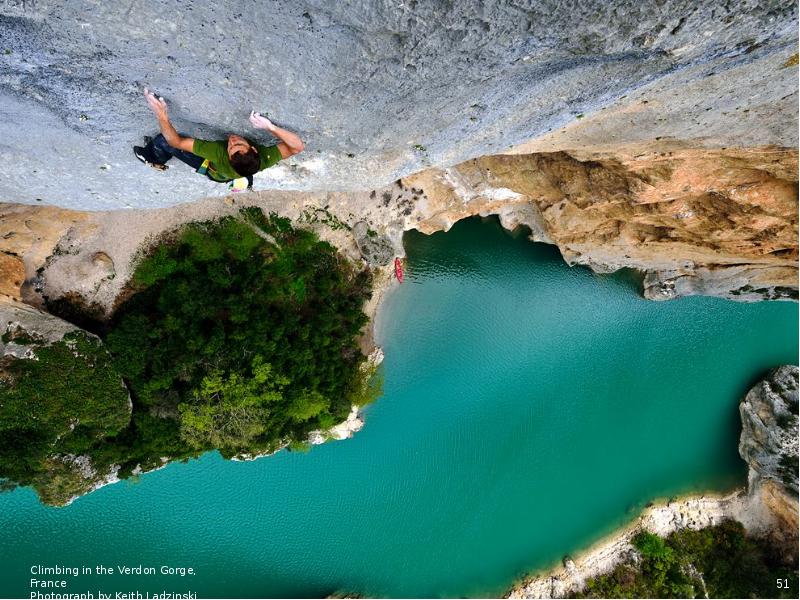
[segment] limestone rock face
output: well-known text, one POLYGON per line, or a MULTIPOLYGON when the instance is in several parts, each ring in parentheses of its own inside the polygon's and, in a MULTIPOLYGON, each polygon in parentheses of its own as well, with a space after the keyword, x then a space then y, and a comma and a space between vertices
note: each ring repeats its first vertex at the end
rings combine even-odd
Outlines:
MULTIPOLYGON (((497 214, 505 227, 528 226, 532 240, 556 244, 567 262, 607 273, 626 266, 645 272, 644 296, 656 300, 699 294, 746 300, 797 298, 798 269, 797 151, 777 148, 704 150, 662 144, 634 152, 605 152, 592 159, 579 159, 567 152, 487 156, 442 169, 428 169, 387 186, 364 192, 290 192, 268 191, 228 196, 226 203, 213 198, 160 210, 81 212, 42 206, 0 204, 0 250, 26 266, 22 297, 30 303, 67 297, 108 315, 129 278, 133 262, 149 242, 187 222, 237 214, 239 208, 250 205, 281 214, 311 228, 353 260, 364 260, 372 266, 390 264, 393 256, 403 256, 402 233, 412 227, 426 233, 449 229, 458 219, 497 214)), ((18 275, 4 285, 13 291, 18 275)))
POLYGON ((191 136, 216 138, 232 132, 270 141, 250 128, 246 118, 252 108, 265 112, 279 124, 297 131, 306 142, 306 152, 257 176, 258 189, 370 190, 427 167, 445 166, 526 143, 534 144, 526 152, 618 146, 667 138, 688 141, 700 147, 797 146, 797 70, 788 67, 797 45, 797 5, 789 0, 720 3, 716 0, 593 0, 579 3, 556 0, 499 1, 369 0, 330 2, 326 0, 193 2, 167 0, 127 3, 80 0, 6 0, 0 4, 0 129, 2 168, 0 200, 30 203, 39 201, 76 209, 153 208, 225 192, 179 163, 165 173, 156 173, 136 161, 130 148, 156 129, 156 122, 140 96, 146 84, 166 98, 176 127, 191 136))
POLYGON ((0 356, 15 356, 19 358, 29 354, 33 347, 42 344, 51 344, 60 340, 68 333, 80 330, 75 325, 33 307, 20 303, 0 302, 0 331, 4 334, 4 340, 0 340, 0 356), (19 341, 17 337, 22 338, 25 342, 19 341))
POLYGON ((417 204, 421 218, 414 226, 425 233, 449 228, 456 220, 473 215, 498 214, 505 227, 528 225, 533 240, 557 244, 567 263, 586 265, 601 273, 628 267, 646 272, 644 295, 656 301, 694 294, 715 295, 740 300, 797 298, 797 151, 773 148, 716 150, 696 150, 664 144, 630 151, 603 152, 584 160, 565 152, 486 156, 443 169, 431 169, 403 179, 404 185, 424 189, 424 196, 417 204))
POLYGON ((773 370, 761 381, 752 388, 739 406, 743 427, 739 449, 741 455, 758 478, 764 480, 769 479, 781 483, 796 496, 798 492, 798 366, 788 365, 773 370))
POLYGON ((779 524, 779 528, 769 533, 787 550, 789 556, 796 556, 797 550, 798 512, 798 505, 797 496, 788 494, 782 484, 770 479, 760 481, 760 486, 757 491, 760 496, 760 500, 765 509, 770 513, 779 524))
POLYGON ((796 556, 798 536, 798 366, 786 365, 772 370, 767 376, 750 390, 740 405, 742 428, 739 449, 740 454, 749 466, 749 494, 765 508, 770 516, 778 524, 769 533, 776 543, 782 546, 790 556, 796 556))
POLYGON ((18 257, 12 254, 0 253, 0 297, 4 296, 10 299, 17 300, 21 299, 21 287, 25 277, 25 270, 23 261, 18 257))
POLYGON ((381 235, 371 229, 366 222, 360 221, 352 227, 352 232, 356 243, 362 256, 368 265, 374 267, 388 264, 394 255, 394 247, 392 243, 385 235, 381 235))

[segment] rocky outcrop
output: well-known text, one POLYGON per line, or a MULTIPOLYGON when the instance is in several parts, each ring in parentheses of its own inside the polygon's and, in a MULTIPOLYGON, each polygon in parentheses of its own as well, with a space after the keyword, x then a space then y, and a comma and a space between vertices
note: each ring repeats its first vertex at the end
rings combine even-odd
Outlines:
POLYGON ((749 466, 749 485, 752 493, 760 495, 762 502, 778 520, 779 526, 772 531, 773 536, 786 547, 796 551, 798 536, 798 366, 786 365, 773 370, 750 390, 739 407, 743 426, 739 448, 739 452, 749 466))
POLYGON ((619 147, 670 139, 705 148, 777 146, 797 147, 797 78, 790 59, 797 51, 797 5, 787 0, 721 3, 715 0, 590 1, 578 3, 542 0, 509 3, 474 0, 444 3, 429 0, 333 2, 324 1, 188 3, 172 0, 126 3, 77 0, 7 0, 0 4, 0 91, 3 176, 0 180, 0 198, 6 201, 52 204, 86 210, 164 207, 226 191, 179 164, 165 173, 153 173, 134 159, 130 147, 155 130, 155 121, 140 96, 146 84, 166 98, 178 129, 199 137, 217 137, 229 132, 254 135, 247 122, 249 110, 258 109, 304 137, 306 152, 256 177, 258 189, 370 190, 428 167, 443 167, 513 147, 524 153, 619 147))
POLYGON ((786 365, 773 370, 761 381, 752 388, 739 406, 743 427, 739 449, 740 453, 758 478, 776 480, 796 493, 798 489, 798 435, 797 431, 798 419, 798 366, 786 365))
POLYGON ((367 265, 371 267, 376 267, 388 264, 392 260, 395 255, 395 250, 394 245, 386 235, 379 234, 368 226, 370 225, 364 221, 359 221, 353 226, 352 231, 354 239, 360 253, 367 265))
POLYGON ((78 327, 70 323, 38 309, 21 303, 0 302, 0 331, 3 335, 0 339, 0 356, 14 356, 33 355, 35 348, 42 345, 48 345, 62 340, 66 334, 76 331, 80 331, 78 327))
POLYGON ((364 422, 360 414, 359 406, 352 406, 349 414, 346 420, 325 431, 314 431, 309 434, 308 442, 313 445, 318 445, 330 440, 341 440, 348 439, 363 428, 364 422))
POLYGON ((582 264, 602 273, 627 267, 646 272, 644 295, 654 301, 693 294, 714 295, 740 300, 797 298, 798 225, 797 214, 797 151, 781 149, 706 151, 673 148, 630 155, 622 152, 591 160, 580 160, 567 153, 488 156, 441 170, 433 169, 402 180, 405 186, 425 192, 418 204, 416 227, 425 233, 448 228, 464 216, 498 214, 505 227, 529 226, 532 240, 556 244, 569 265, 582 264))
POLYGON ((779 482, 796 495, 798 488, 798 366, 786 365, 773 370, 749 391, 739 408, 743 426, 739 449, 740 453, 756 477, 762 480, 769 479, 779 482))

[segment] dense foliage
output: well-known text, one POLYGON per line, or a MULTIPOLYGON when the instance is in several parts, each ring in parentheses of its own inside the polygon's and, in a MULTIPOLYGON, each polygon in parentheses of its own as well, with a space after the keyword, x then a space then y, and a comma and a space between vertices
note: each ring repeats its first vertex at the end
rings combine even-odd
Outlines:
POLYGON ((584 592, 576 596, 587 598, 798 598, 798 576, 797 565, 786 565, 780 553, 770 542, 749 537, 740 523, 728 519, 718 525, 699 530, 682 529, 665 538, 645 532, 638 533, 633 542, 640 556, 639 560, 618 565, 611 573, 590 579, 584 592))
MULTIPOLYGON (((305 440, 311 430, 326 429, 347 418, 352 403, 364 404, 378 392, 366 376, 357 338, 367 319, 361 308, 372 290, 368 271, 356 271, 334 248, 309 231, 293 228, 289 220, 246 208, 236 217, 190 224, 155 246, 139 262, 130 285, 128 299, 118 308, 111 322, 96 327, 112 356, 118 391, 120 374, 131 391, 134 412, 129 420, 110 419, 94 389, 71 390, 71 396, 45 388, 53 399, 43 399, 43 409, 56 414, 60 404, 78 406, 87 397, 89 415, 79 416, 81 438, 93 442, 68 451, 87 454, 99 469, 119 464, 123 477, 139 466, 144 469, 160 465, 162 456, 181 460, 217 448, 226 456, 253 455, 305 440)), ((50 438, 25 430, 25 416, 0 411, 0 432, 13 432, 26 443, 19 451, 15 436, 2 435, 5 453, 17 452, 14 470, 0 465, 0 477, 31 485, 29 461, 41 460, 54 452, 52 427, 47 430, 50 438)), ((7 396, 30 398, 38 384, 26 374, 8 388, 0 388, 0 404, 8 405, 7 396)), ((59 377, 70 385, 79 384, 66 366, 59 377)))
POLYGON ((0 359, 0 477, 22 485, 37 485, 49 480, 53 483, 45 493, 45 498, 55 503, 62 502, 79 491, 86 478, 69 467, 70 457, 92 453, 96 447, 125 428, 129 424, 130 412, 128 394, 112 364, 111 358, 98 339, 78 330, 65 335, 61 341, 51 344, 20 336, 12 340, 31 349, 36 359, 23 359, 7 356, 0 359))
POLYGON ((138 265, 134 282, 144 288, 118 310, 106 342, 142 410, 175 416, 182 439, 195 450, 218 448, 226 455, 266 451, 283 439, 301 439, 311 430, 329 427, 347 417, 357 386, 362 357, 357 347, 357 335, 367 321, 361 307, 371 291, 368 272, 356 272, 329 244, 319 241, 312 232, 291 227, 290 221, 274 216, 266 217, 257 209, 248 209, 238 219, 228 218, 212 223, 188 225, 172 243, 162 245, 138 265))

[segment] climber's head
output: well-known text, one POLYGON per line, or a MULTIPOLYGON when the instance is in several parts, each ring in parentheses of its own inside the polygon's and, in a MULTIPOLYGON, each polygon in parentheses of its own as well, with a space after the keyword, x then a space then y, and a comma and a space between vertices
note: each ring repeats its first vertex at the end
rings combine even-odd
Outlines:
POLYGON ((257 149, 244 138, 236 135, 229 135, 227 147, 230 164, 237 173, 242 176, 249 176, 258 172, 260 165, 260 158, 257 149))

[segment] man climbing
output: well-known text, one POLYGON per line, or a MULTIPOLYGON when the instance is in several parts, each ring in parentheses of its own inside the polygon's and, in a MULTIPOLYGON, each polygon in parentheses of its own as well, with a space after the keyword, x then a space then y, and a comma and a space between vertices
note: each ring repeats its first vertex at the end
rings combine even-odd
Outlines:
POLYGON ((139 160, 158 170, 166 170, 169 158, 176 157, 213 181, 224 183, 243 178, 247 178, 248 188, 252 186, 252 177, 255 173, 272 166, 281 160, 299 153, 304 149, 304 144, 296 134, 275 125, 267 118, 256 112, 250 112, 250 122, 256 128, 265 129, 280 141, 276 145, 266 146, 255 144, 240 136, 231 134, 226 140, 208 141, 179 135, 168 118, 166 101, 145 88, 144 93, 145 98, 158 119, 161 133, 147 143, 146 147, 134 146, 134 153, 139 160))

